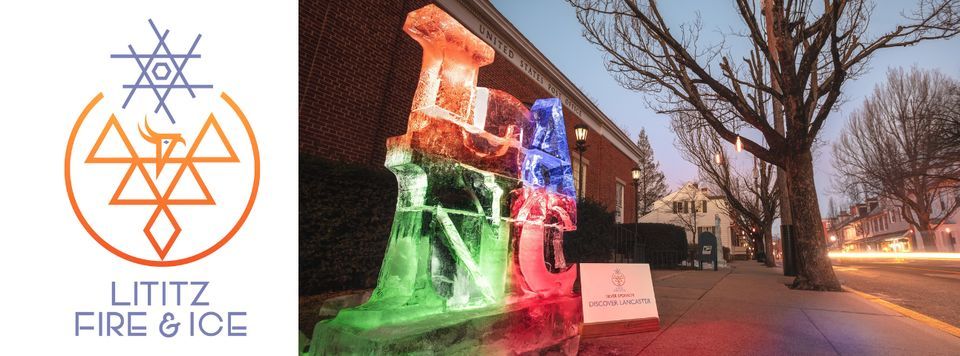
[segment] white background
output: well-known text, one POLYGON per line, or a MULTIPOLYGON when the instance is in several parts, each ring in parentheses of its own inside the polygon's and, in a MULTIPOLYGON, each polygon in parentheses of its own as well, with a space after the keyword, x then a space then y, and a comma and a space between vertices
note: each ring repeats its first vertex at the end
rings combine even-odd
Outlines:
MULTIPOLYGON (((292 354, 297 344, 297 50, 297 3, 270 1, 257 2, 197 1, 120 1, 6 2, 0 6, 0 287, 0 355, 69 353, 73 354, 124 355, 227 354, 260 355, 292 354), (208 257, 184 266, 163 268, 141 266, 116 257, 96 243, 79 224, 69 204, 64 183, 64 155, 71 128, 85 105, 99 92, 114 96, 127 94, 119 85, 135 80, 138 72, 131 60, 110 59, 108 54, 125 52, 129 43, 141 52, 151 50, 155 42, 146 19, 170 30, 171 51, 185 51, 198 32, 203 35, 197 50, 204 57, 192 60, 184 72, 193 83, 214 83, 213 94, 226 91, 244 111, 258 139, 261 161, 260 193, 246 223, 231 241, 208 257), (179 335, 171 339, 160 337, 154 324, 163 308, 132 309, 149 311, 148 337, 74 337, 74 313, 78 311, 126 311, 121 307, 110 307, 110 281, 129 283, 141 280, 203 280, 212 282, 205 292, 210 308, 165 308, 181 315, 183 311, 246 311, 247 337, 212 337, 179 335)), ((171 109, 189 98, 183 91, 171 93, 171 109)), ((153 102, 152 94, 142 92, 133 101, 153 102)))

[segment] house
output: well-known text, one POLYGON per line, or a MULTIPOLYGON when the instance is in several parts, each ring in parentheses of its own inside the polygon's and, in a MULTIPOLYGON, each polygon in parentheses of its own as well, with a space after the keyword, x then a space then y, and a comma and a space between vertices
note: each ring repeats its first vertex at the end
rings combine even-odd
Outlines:
POLYGON ((829 228, 827 232, 828 246, 832 249, 860 252, 900 252, 923 251, 955 252, 960 251, 954 232, 958 216, 957 211, 945 216, 950 204, 950 197, 942 196, 937 198, 933 206, 934 225, 943 222, 935 229, 934 236, 935 249, 922 246, 923 242, 913 228, 903 217, 902 208, 893 202, 876 198, 867 199, 865 203, 854 204, 836 216, 828 219, 829 228))
POLYGON ((707 188, 700 187, 696 182, 689 182, 682 185, 680 189, 671 193, 654 203, 652 211, 640 218, 640 223, 661 223, 677 225, 685 229, 688 241, 691 245, 695 242, 693 232, 711 232, 717 237, 720 245, 729 248, 732 255, 746 255, 748 251, 746 240, 746 234, 738 229, 727 213, 725 197, 719 195, 711 194, 707 188))

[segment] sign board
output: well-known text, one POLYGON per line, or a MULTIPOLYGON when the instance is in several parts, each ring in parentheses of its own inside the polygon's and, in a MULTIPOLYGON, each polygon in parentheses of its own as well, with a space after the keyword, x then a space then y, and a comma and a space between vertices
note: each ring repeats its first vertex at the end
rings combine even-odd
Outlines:
POLYGON ((709 263, 713 264, 713 269, 718 271, 718 254, 714 252, 717 250, 718 244, 716 236, 710 232, 703 232, 698 235, 698 239, 701 253, 698 259, 700 263, 700 267, 702 270, 703 263, 709 263))
POLYGON ((659 318, 649 264, 611 264, 581 263, 580 267, 581 275, 581 287, 584 323, 583 337, 606 336, 659 330, 659 318))

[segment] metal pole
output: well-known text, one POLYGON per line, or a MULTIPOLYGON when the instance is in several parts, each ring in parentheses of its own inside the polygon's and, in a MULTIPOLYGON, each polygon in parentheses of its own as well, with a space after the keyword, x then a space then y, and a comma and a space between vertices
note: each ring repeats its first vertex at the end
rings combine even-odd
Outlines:
POLYGON ((577 149, 579 153, 579 159, 578 166, 579 164, 578 175, 578 195, 581 199, 584 196, 583 191, 583 154, 584 150, 582 146, 578 144, 577 149))
POLYGON ((639 221, 639 179, 634 180, 635 210, 634 234, 633 239, 634 243, 633 247, 634 257, 634 263, 639 263, 639 247, 638 249, 639 237, 638 229, 639 221))
MULTIPOLYGON (((583 183, 583 146, 578 142, 577 146, 577 150, 579 154, 578 173, 579 179, 577 183, 577 195, 579 199, 583 197, 582 189, 583 183)), ((577 249, 579 262, 583 263, 584 260, 582 252, 582 247, 584 242, 582 238, 577 244, 578 248, 577 249)), ((578 279, 580 273, 578 268, 578 279)))

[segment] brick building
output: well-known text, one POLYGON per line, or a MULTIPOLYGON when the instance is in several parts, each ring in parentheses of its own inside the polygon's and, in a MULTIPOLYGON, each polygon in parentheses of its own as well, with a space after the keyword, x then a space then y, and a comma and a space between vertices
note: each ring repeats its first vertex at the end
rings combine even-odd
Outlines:
POLYGON ((386 138, 404 134, 421 66, 422 51, 420 45, 401 30, 408 12, 432 3, 443 9, 496 50, 494 63, 480 68, 478 86, 506 91, 530 106, 538 98, 558 97, 562 100, 575 176, 579 165, 573 131, 575 125, 583 123, 589 127, 588 149, 584 154, 584 195, 601 202, 618 213, 618 221, 632 215, 636 201, 630 172, 639 159, 639 151, 631 138, 624 133, 551 63, 501 14, 487 0, 410 0, 400 1, 353 0, 349 1, 300 1, 299 86, 300 117, 299 142, 301 155, 354 164, 383 167, 386 138))

